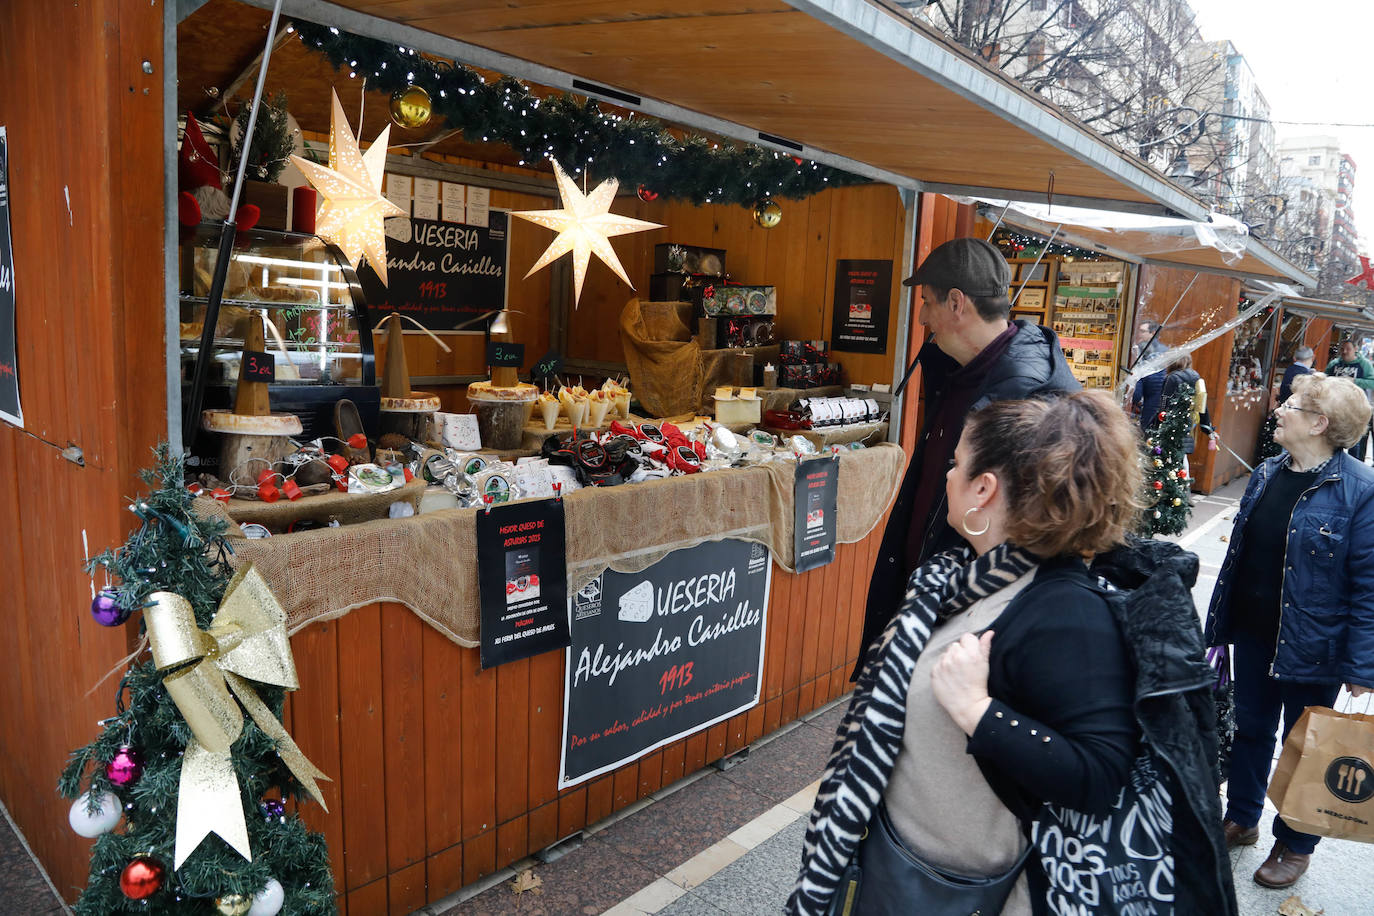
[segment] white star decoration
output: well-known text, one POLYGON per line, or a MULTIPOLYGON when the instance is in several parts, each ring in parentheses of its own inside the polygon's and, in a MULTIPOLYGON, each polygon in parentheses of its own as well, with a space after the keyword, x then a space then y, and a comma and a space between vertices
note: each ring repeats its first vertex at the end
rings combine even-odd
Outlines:
POLYGON ((361 152, 336 94, 332 92, 332 110, 328 168, 294 155, 290 159, 322 195, 325 201, 317 216, 316 232, 320 237, 337 245, 356 269, 365 256, 383 284, 387 283, 386 254, 383 221, 389 217, 406 216, 406 212, 381 195, 389 135, 389 123, 366 153, 361 152))
POLYGON ((633 289, 609 240, 611 237, 664 227, 660 224, 612 214, 609 210, 618 188, 618 179, 606 179, 589 194, 584 195, 556 161, 551 160, 564 209, 532 211, 512 211, 510 215, 530 221, 559 233, 527 274, 527 278, 571 250, 574 257, 575 307, 579 299, 590 256, 594 254, 616 273, 618 277, 633 289))

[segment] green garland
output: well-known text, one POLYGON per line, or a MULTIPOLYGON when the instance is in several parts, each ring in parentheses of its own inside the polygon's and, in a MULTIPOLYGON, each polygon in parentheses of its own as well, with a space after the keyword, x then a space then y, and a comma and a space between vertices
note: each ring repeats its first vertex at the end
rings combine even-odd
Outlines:
POLYGON ((474 142, 501 142, 519 153, 522 164, 533 165, 551 157, 577 177, 587 168, 595 178, 616 177, 626 186, 646 189, 664 199, 688 200, 694 204, 727 203, 751 207, 770 198, 804 199, 829 187, 866 183, 868 179, 754 145, 718 144, 698 134, 678 140, 656 119, 633 115, 625 117, 603 112, 596 101, 562 93, 543 98, 533 95, 523 83, 508 76, 489 84, 475 71, 456 63, 431 60, 410 49, 299 20, 292 25, 306 46, 324 54, 337 69, 348 69, 350 76, 366 76, 368 88, 393 93, 414 84, 430 94, 433 112, 474 142))

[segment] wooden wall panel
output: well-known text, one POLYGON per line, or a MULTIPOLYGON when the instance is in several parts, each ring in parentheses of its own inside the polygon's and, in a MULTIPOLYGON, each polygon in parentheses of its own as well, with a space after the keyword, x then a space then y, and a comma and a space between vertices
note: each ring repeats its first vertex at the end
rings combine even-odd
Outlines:
POLYGON ((91 584, 81 568, 86 555, 121 543, 134 521, 123 499, 138 487, 137 472, 167 428, 163 400, 162 137, 162 7, 137 0, 107 0, 55 6, 36 0, 0 3, 0 124, 7 128, 11 226, 15 264, 17 364, 27 432, 0 423, 0 560, 12 619, 0 637, 0 650, 13 661, 0 671, 0 694, 10 699, 0 713, 0 746, 24 752, 0 755, 0 798, 63 894, 71 899, 86 882, 91 842, 71 833, 54 783, 71 750, 95 737, 94 721, 113 713, 115 680, 92 688, 127 650, 125 629, 102 629, 90 619, 91 584), (60 459, 57 451, 72 443, 84 452, 84 467, 60 459), (62 67, 53 68, 54 35, 61 36, 62 67), (159 65, 151 76, 141 70, 144 59, 159 65))
MULTIPOLYGON (((1150 319, 1164 323, 1159 339, 1168 346, 1181 344, 1235 317, 1241 286, 1240 279, 1220 275, 1152 265, 1140 265, 1138 275, 1135 322, 1150 319)), ((1242 455, 1252 454, 1257 441, 1258 423, 1251 422, 1246 411, 1232 408, 1225 393, 1235 332, 1229 332, 1192 352, 1193 364, 1207 386, 1210 410, 1227 445, 1242 455)), ((1196 449, 1190 462, 1196 490, 1205 494, 1231 479, 1242 470, 1238 462, 1222 449, 1212 453, 1204 446, 1196 449)))
POLYGON ((849 691, 868 578, 854 571, 870 567, 882 527, 860 543, 841 546, 832 565, 797 576, 774 569, 767 624, 762 696, 756 707, 560 794, 557 783, 562 721, 563 661, 558 651, 480 673, 477 651, 452 644, 400 605, 370 604, 338 620, 307 627, 291 640, 302 685, 290 700, 291 725, 304 751, 335 780, 324 784, 330 813, 311 805, 301 808, 309 823, 327 834, 338 887, 357 912, 406 914, 616 812, 849 691), (793 702, 786 720, 781 716, 784 696, 793 702))

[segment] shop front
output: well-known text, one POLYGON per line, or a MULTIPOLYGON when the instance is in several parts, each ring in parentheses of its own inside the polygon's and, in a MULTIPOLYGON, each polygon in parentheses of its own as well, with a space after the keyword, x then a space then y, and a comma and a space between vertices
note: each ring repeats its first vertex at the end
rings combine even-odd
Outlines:
MULTIPOLYGON (((258 77, 269 14, 228 0, 184 4, 163 16, 136 3, 110 3, 114 42, 105 18, 67 10, 52 20, 19 3, 0 23, 28 41, 56 27, 74 36, 74 62, 100 74, 56 124, 43 112, 58 98, 36 85, 30 98, 5 97, 18 288, 26 295, 18 358, 26 429, 7 426, 5 524, 21 536, 5 549, 23 616, 4 683, 8 739, 32 735, 33 753, 0 766, 0 795, 61 889, 85 885, 91 847, 68 831, 49 783, 110 711, 114 679, 87 695, 140 634, 95 625, 84 612, 98 584, 79 572, 84 558, 124 540, 137 472, 160 439, 185 443, 198 513, 230 522, 234 562, 253 565, 283 607, 299 682, 282 722, 310 761, 331 778, 301 818, 326 838, 340 911, 406 913, 574 834, 845 693, 879 533, 916 429, 916 397, 893 401, 890 389, 922 342, 901 280, 930 248, 973 229, 974 209, 929 192, 982 187, 1196 215, 1197 203, 1135 162, 1031 104, 1016 122, 939 82, 967 68, 967 85, 999 79, 914 27, 895 64, 890 33, 864 26, 843 3, 734 16, 638 16, 609 27, 578 12, 575 40, 539 11, 453 18, 382 4, 301 4, 266 62, 265 101, 286 93, 277 124, 282 157, 301 157, 245 199, 257 223, 221 246, 218 197, 186 174, 214 160, 228 167, 238 114, 258 77), (537 107, 558 110, 539 122, 567 135, 540 137, 564 156, 558 171, 525 149, 436 122, 424 126, 425 105, 381 78, 402 56, 446 63, 402 80, 442 99, 497 88, 489 136, 515 137, 537 107), (924 80, 922 110, 890 114, 893 136, 862 130, 872 110, 814 118, 814 106, 855 89, 801 62, 816 40, 856 67, 890 83, 924 80), (1019 145, 1019 172, 956 160, 928 137, 929 108, 998 146, 1019 145), (369 206, 390 216, 380 235, 349 232, 351 196, 333 193, 338 176, 365 167, 369 206), (781 103, 742 49, 773 36, 785 76, 809 105, 781 103), (601 181, 634 174, 629 145, 662 142, 672 180, 622 180, 617 194, 601 181), (549 248, 594 203, 608 244, 549 248), (636 111, 666 116, 672 142, 637 132, 636 111), (79 252, 91 270, 51 269, 48 245, 79 252), (555 101, 569 72, 602 104, 555 101), (653 46, 680 66, 636 62, 628 49, 653 46), (94 130, 99 154, 84 152, 65 132, 94 130), (762 177, 783 187, 721 202, 762 177)), ((1123 305, 1141 279, 1127 261, 1017 258, 1018 315, 1066 325, 1063 334, 1084 385, 1110 388, 1125 347, 1123 305)))

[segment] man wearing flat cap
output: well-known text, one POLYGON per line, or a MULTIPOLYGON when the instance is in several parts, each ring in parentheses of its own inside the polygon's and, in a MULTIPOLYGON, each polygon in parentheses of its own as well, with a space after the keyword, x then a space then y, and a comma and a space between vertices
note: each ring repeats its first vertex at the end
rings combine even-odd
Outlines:
POLYGON ((870 585, 857 675, 867 651, 900 605, 910 573, 930 556, 964 542, 946 520, 945 477, 968 412, 992 401, 1079 390, 1053 331, 1024 320, 1009 321, 1011 269, 997 247, 978 238, 957 238, 934 249, 904 285, 918 288, 922 304, 919 318, 930 334, 920 352, 925 401, 924 425, 888 521, 870 585))

